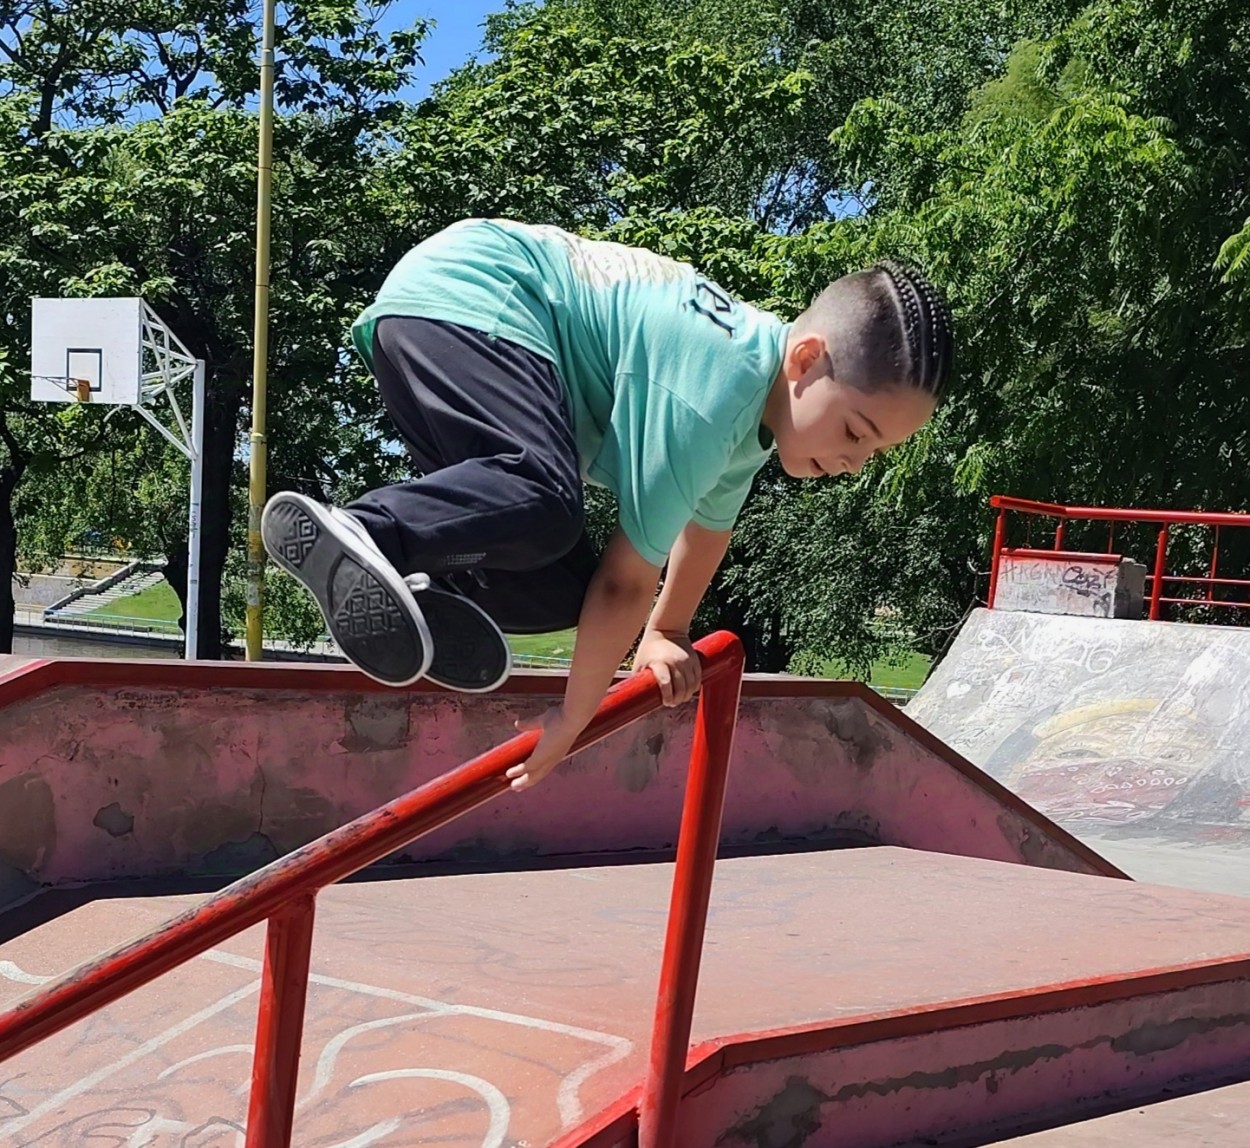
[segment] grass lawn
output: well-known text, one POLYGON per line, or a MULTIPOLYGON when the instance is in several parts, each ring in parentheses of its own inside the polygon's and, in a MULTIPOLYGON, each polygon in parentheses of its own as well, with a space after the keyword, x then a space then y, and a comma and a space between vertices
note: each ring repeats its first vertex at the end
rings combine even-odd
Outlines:
MULTIPOLYGON (((901 663, 893 664, 886 661, 879 661, 873 665, 869 679, 871 685, 880 689, 895 689, 918 690, 923 683, 931 662, 930 657, 916 653, 909 653, 901 663)), ((854 677, 836 662, 826 661, 823 670, 824 675, 833 678, 854 677)))
POLYGON ((535 635, 509 635, 508 639, 514 655, 540 657, 571 658, 576 634, 574 628, 549 634, 535 635))
MULTIPOLYGON (((108 606, 92 612, 149 623, 167 623, 170 628, 175 628, 181 612, 176 596, 167 583, 163 581, 137 594, 115 601, 108 606)), ((876 688, 916 690, 920 688, 930 665, 930 657, 911 652, 899 665, 882 661, 873 665, 869 683, 876 688)), ((569 659, 572 655, 576 631, 571 629, 554 633, 539 635, 509 635, 509 641, 515 655, 569 659)), ((836 662, 831 660, 824 663, 822 675, 832 678, 852 677, 836 662)))
POLYGON ((95 615, 105 615, 110 619, 131 619, 148 623, 167 623, 170 628, 175 628, 182 611, 177 598, 169 584, 162 581, 136 594, 118 599, 90 612, 95 615))
MULTIPOLYGON (((910 653, 899 665, 883 661, 874 664, 870 677, 870 685, 880 689, 919 690, 928 671, 931 658, 917 653, 910 653)), ((528 636, 508 636, 514 654, 560 658, 571 658, 576 632, 572 629, 551 634, 528 636)), ((823 675, 830 678, 852 678, 837 662, 827 661, 823 668, 823 675)))

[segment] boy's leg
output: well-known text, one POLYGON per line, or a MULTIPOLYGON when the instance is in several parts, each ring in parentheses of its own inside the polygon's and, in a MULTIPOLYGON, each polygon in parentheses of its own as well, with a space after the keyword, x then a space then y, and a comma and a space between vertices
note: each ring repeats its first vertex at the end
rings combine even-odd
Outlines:
MULTIPOLYGON (((506 677, 509 661, 507 644, 487 615, 468 598, 449 592, 442 575, 491 567, 471 584, 497 580, 509 613, 544 613, 540 600, 527 599, 516 579, 562 558, 581 538, 581 483, 561 382, 549 362, 519 347, 455 325, 397 317, 379 322, 375 336, 374 367, 386 407, 424 477, 371 492, 343 511, 317 507, 296 495, 275 495, 266 511, 265 538, 272 555, 313 591, 344 654, 374 676, 397 685, 420 676, 418 654, 434 640, 429 677, 460 689, 493 689, 506 677), (344 623, 342 561, 366 567, 372 608, 363 637, 344 623), (338 552, 320 545, 311 579, 289 557, 302 555, 308 530, 320 537, 329 532, 338 552), (425 587, 427 575, 435 575, 436 584, 405 603, 397 600, 392 587, 407 574, 411 585, 425 587), (391 664, 378 671, 379 653, 392 662, 402 647, 402 674, 391 664)), ((541 586, 537 580, 529 583, 529 595, 541 586)))
POLYGON ((374 334, 374 370, 387 411, 422 473, 421 477, 370 492, 347 506, 401 574, 423 573, 435 576, 458 570, 528 571, 552 564, 567 553, 582 536, 583 510, 579 463, 562 384, 551 362, 519 346, 455 324, 396 316, 380 320, 374 334))
POLYGON ((531 571, 507 571, 490 569, 452 576, 458 589, 488 613, 506 634, 540 634, 572 628, 577 625, 586 591, 598 564, 598 554, 584 533, 568 552, 554 563, 531 571))

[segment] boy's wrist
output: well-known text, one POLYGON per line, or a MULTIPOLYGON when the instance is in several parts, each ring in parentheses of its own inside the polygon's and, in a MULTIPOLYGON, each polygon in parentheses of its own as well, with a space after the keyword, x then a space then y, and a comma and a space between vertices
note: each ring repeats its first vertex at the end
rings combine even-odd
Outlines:
POLYGON ((656 636, 670 640, 689 639, 689 627, 682 627, 674 625, 659 624, 653 621, 648 621, 643 633, 643 640, 649 637, 656 636))
POLYGON ((581 722, 583 726, 593 718, 606 691, 593 701, 590 697, 579 697, 574 694, 567 693, 561 703, 561 710, 566 720, 572 723, 581 722))

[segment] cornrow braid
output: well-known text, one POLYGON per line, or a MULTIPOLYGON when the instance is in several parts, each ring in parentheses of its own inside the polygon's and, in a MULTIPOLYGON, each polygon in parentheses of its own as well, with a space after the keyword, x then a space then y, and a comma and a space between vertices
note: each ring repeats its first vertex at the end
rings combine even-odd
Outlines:
POLYGON ((882 273, 887 280, 900 317, 901 332, 908 351, 910 385, 940 400, 946 391, 951 375, 953 356, 953 324, 945 301, 933 285, 920 272, 886 259, 872 269, 882 273))

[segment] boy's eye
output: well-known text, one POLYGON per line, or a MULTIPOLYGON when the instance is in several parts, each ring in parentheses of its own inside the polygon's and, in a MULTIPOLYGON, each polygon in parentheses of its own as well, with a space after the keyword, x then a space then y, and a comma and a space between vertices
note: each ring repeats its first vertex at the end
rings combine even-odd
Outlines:
POLYGON ((846 427, 846 435, 849 441, 854 444, 860 442, 860 437, 853 432, 848 424, 846 427))

